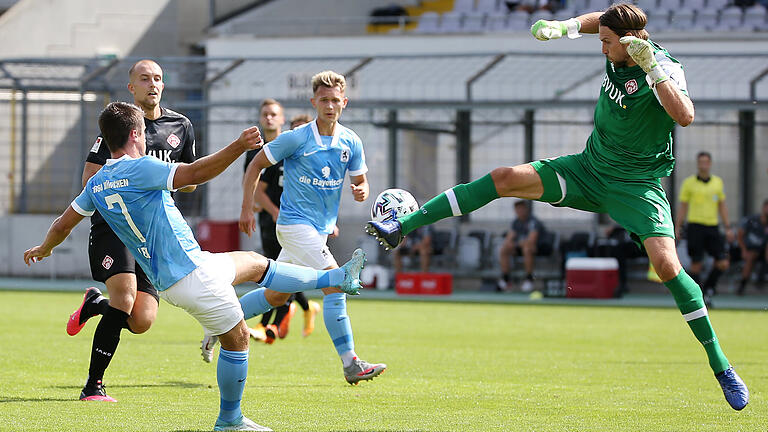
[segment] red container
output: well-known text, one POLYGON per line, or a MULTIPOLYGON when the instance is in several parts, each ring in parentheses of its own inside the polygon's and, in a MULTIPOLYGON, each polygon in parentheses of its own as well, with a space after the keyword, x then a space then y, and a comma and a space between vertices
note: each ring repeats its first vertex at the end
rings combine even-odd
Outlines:
POLYGON ((205 220, 197 223, 196 237, 201 248, 203 250, 215 253, 227 252, 239 250, 239 230, 237 221, 230 222, 205 220))
POLYGON ((422 273, 397 273, 396 276, 395 286, 397 294, 402 295, 416 294, 421 295, 448 295, 452 293, 452 274, 448 273, 422 273))
POLYGON ((570 258, 566 263, 566 296, 572 298, 612 298, 619 283, 618 272, 618 261, 614 258, 580 258, 570 258))

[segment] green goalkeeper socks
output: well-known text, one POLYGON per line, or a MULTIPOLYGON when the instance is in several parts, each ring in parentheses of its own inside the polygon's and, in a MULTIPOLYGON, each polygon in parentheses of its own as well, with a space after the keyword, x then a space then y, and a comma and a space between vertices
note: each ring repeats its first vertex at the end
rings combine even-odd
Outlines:
POLYGON ((694 280, 682 269, 679 274, 671 280, 664 283, 671 292, 680 311, 697 339, 703 346, 707 354, 710 366, 716 375, 729 367, 729 363, 721 349, 713 328, 710 322, 706 308, 703 301, 701 290, 694 280))
POLYGON ((423 205, 419 210, 399 219, 404 236, 419 227, 432 224, 442 219, 453 216, 458 216, 469 213, 500 197, 499 196, 490 173, 483 177, 468 184, 460 184, 433 198, 423 205))

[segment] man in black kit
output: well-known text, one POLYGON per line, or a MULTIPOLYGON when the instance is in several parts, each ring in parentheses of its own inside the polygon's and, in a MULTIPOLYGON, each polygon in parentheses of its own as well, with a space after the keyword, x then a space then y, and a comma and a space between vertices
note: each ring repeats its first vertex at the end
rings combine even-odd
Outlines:
MULTIPOLYGON (((261 176, 261 180, 254 193, 255 202, 259 205, 259 224, 262 243, 263 255, 276 260, 281 250, 276 233, 276 222, 279 211, 280 200, 283 190, 283 163, 281 161, 264 170, 261 176)), ((285 304, 262 315, 261 322, 251 329, 251 336, 256 340, 271 344, 278 338, 286 338, 290 322, 295 312, 294 299, 301 306, 304 313, 304 327, 302 333, 305 338, 313 332, 315 317, 320 309, 319 303, 306 299, 303 293, 299 292, 291 296, 285 304), (269 324, 273 315, 275 320, 269 324)), ((282 127, 285 121, 282 105, 275 99, 268 98, 261 102, 259 116, 259 124, 265 143, 275 139, 282 131, 282 127)), ((305 123, 312 121, 311 117, 304 115, 292 119, 291 129, 305 123)), ((251 150, 246 153, 245 167, 246 169, 259 150, 251 150)))
MULTIPOLYGON (((127 249, 97 211, 92 216, 88 251, 92 276, 94 280, 105 283, 110 299, 105 298, 97 288, 91 287, 86 290, 82 305, 71 315, 67 325, 67 334, 75 336, 91 316, 102 315, 93 337, 88 379, 80 395, 80 400, 117 401, 105 393, 102 378, 116 350, 122 329, 126 328, 133 333, 138 334, 146 332, 155 320, 158 307, 158 293, 127 249)), ((164 87, 163 72, 158 64, 150 60, 141 60, 132 66, 129 72, 128 88, 134 98, 134 103, 144 111, 147 154, 167 162, 178 162, 191 163, 196 159, 194 131, 191 122, 183 115, 159 106, 164 87)), ((104 165, 111 165, 109 149, 100 135, 91 149, 84 166, 82 178, 83 184, 104 165)), ((189 186, 180 190, 184 192, 193 192, 197 186, 189 186)))

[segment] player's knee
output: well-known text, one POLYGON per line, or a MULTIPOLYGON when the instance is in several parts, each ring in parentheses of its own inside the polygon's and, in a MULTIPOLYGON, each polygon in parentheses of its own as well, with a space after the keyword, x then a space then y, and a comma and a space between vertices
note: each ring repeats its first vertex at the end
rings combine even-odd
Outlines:
POLYGON ((512 191, 518 183, 518 174, 515 167, 500 167, 493 170, 491 173, 492 178, 497 189, 503 196, 505 192, 512 191))
POLYGON ((128 322, 130 331, 135 334, 140 334, 144 333, 149 330, 153 323, 154 319, 145 318, 139 319, 134 319, 131 317, 128 322))

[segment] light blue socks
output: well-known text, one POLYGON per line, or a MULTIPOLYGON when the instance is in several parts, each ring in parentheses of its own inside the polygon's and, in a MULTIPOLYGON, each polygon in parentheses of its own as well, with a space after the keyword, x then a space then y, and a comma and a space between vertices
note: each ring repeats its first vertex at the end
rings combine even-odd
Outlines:
POLYGON ((344 281, 345 274, 344 270, 340 268, 329 270, 317 270, 302 266, 270 260, 268 268, 264 277, 259 285, 279 292, 288 293, 292 293, 320 288, 333 287, 340 285, 344 281))
POLYGON ((222 422, 231 423, 239 420, 242 416, 240 405, 244 389, 247 376, 248 364, 248 351, 229 351, 221 348, 217 365, 217 380, 220 393, 220 411, 217 423, 222 422))
POLYGON ((337 351, 340 356, 345 353, 350 351, 354 351, 354 343, 351 325, 346 308, 346 294, 342 293, 333 293, 325 295, 323 303, 323 316, 325 325, 337 351))

